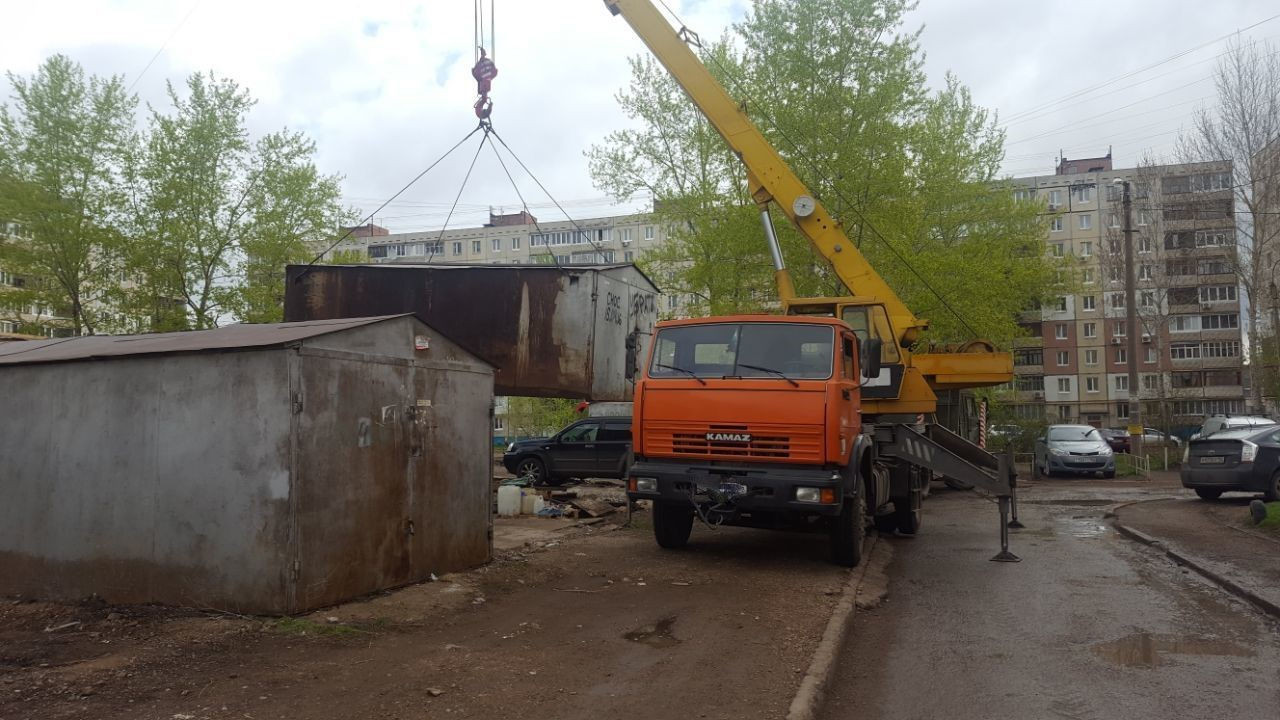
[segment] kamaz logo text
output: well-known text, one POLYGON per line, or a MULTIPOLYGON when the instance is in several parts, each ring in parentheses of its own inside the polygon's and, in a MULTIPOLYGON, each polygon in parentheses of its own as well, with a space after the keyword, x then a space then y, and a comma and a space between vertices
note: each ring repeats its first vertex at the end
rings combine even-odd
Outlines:
POLYGON ((723 433, 706 433, 706 440, 710 442, 722 442, 749 443, 751 439, 751 434, 723 433))

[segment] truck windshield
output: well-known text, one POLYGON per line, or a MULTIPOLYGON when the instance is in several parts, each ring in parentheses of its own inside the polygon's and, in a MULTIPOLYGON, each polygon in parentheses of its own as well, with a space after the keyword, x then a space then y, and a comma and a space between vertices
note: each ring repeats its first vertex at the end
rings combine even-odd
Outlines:
POLYGON ((687 376, 724 378, 729 377, 758 378, 825 379, 831 377, 833 365, 834 329, 828 326, 781 323, 726 323, 663 328, 658 331, 649 376, 654 378, 687 376))

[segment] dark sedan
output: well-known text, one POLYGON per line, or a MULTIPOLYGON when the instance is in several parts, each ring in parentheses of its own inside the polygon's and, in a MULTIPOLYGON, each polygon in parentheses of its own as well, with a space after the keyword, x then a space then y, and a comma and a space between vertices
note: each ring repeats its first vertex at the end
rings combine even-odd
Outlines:
POLYGON ((1180 476, 1183 486, 1194 490, 1199 497, 1206 500, 1218 499, 1226 491, 1262 492, 1269 501, 1280 500, 1280 429, 1271 426, 1260 428, 1256 427, 1218 432, 1209 437, 1189 441, 1180 476))
POLYGON ((506 469, 518 477, 531 476, 536 484, 559 484, 570 478, 624 478, 629 463, 631 440, 631 419, 624 417, 603 417, 578 421, 568 426, 550 438, 538 438, 510 443, 504 455, 503 462, 506 469))
POLYGON ((1099 432, 1113 452, 1118 453, 1126 453, 1130 452, 1130 439, 1128 434, 1125 430, 1109 429, 1099 429, 1099 432))

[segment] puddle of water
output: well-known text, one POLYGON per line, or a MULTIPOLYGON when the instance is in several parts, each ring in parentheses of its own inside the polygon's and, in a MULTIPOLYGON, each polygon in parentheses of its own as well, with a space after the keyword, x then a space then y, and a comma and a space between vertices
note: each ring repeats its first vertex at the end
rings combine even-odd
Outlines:
POLYGON ((1081 507, 1102 506, 1115 504, 1119 501, 1113 499, 1093 498, 1084 498, 1082 499, 1046 499, 1024 500, 1018 501, 1024 504, 1068 506, 1079 506, 1081 507))
POLYGON ((627 640, 637 642, 656 648, 668 648, 681 642, 671 634, 671 630, 676 620, 676 615, 660 619, 655 625, 651 625, 627 632, 622 636, 627 640))
POLYGON ((1099 518, 1091 517, 1072 517, 1066 524, 1071 535, 1078 538, 1094 538, 1099 537, 1106 533, 1107 527, 1099 518))
POLYGON ((1250 657, 1254 655, 1253 651, 1225 641, 1179 638, 1164 638, 1146 633, 1138 633, 1113 641, 1092 645, 1093 652, 1101 658, 1116 664, 1129 667, 1154 667, 1162 664, 1162 655, 1184 655, 1250 657))

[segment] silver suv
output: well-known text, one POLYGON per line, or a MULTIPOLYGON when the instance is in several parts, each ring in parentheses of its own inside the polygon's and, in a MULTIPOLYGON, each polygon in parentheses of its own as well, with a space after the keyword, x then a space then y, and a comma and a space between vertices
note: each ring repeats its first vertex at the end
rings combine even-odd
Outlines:
POLYGON ((1228 430, 1261 427, 1278 424, 1274 420, 1259 416, 1243 416, 1215 415, 1206 419, 1199 431, 1191 439, 1202 438, 1221 431, 1228 430))

